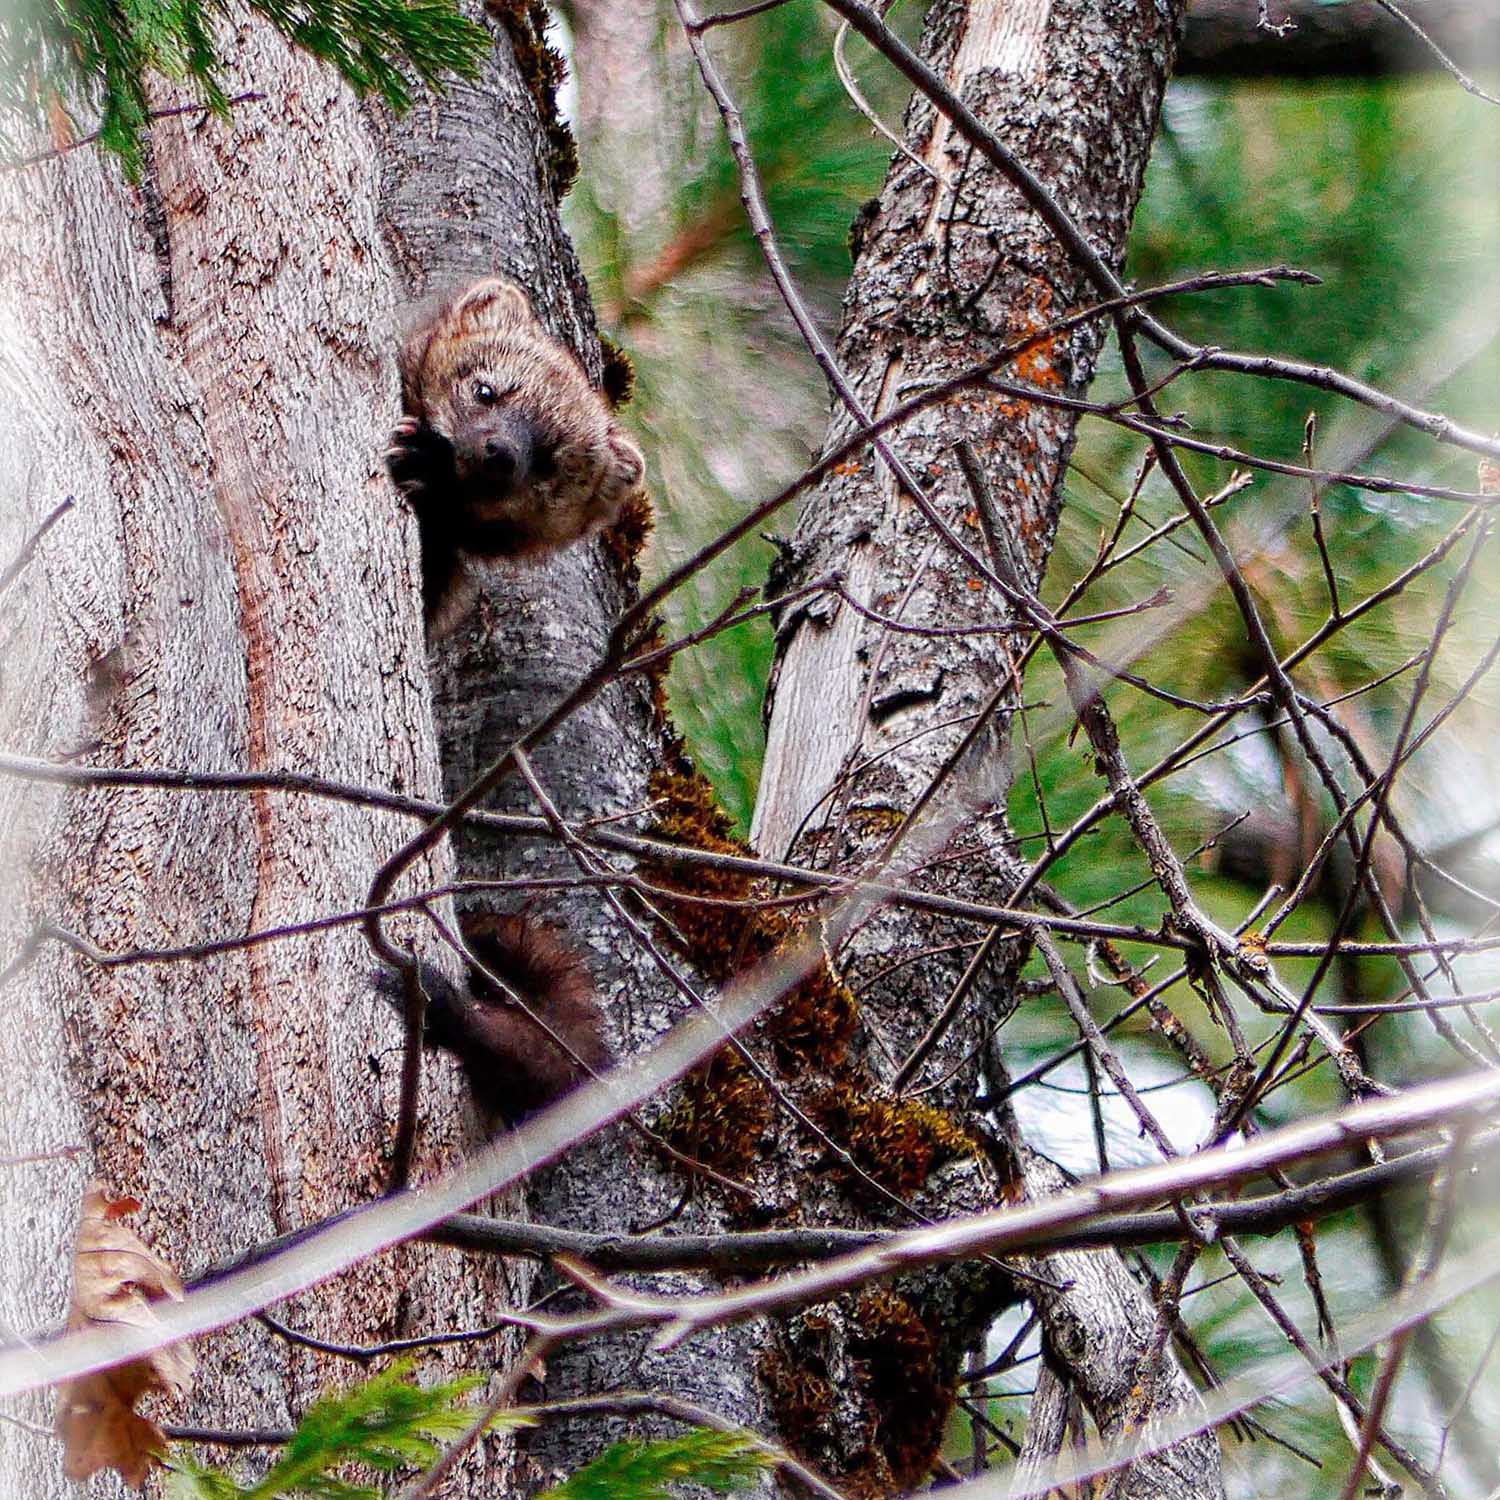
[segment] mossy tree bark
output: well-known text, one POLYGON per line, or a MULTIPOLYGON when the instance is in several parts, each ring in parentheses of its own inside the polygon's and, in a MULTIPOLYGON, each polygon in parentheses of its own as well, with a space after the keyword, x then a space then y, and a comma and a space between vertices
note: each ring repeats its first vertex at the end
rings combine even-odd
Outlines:
MULTIPOLYGON (((789 587, 836 574, 865 609, 938 634, 904 633, 846 606, 795 606, 780 620, 766 762, 752 838, 760 852, 854 874, 882 866, 938 892, 1003 904, 1024 869, 1006 817, 1017 694, 1004 635, 951 633, 951 627, 1003 623, 1014 613, 873 455, 832 475, 802 509, 788 564, 789 587), (935 782, 942 789, 910 827, 906 819, 935 782), (993 717, 962 750, 996 689, 993 717)), ((860 404, 872 416, 1095 299, 1097 291, 1027 202, 919 95, 905 124, 910 157, 898 156, 864 226, 836 353, 860 404)), ((1032 170, 1108 261, 1119 266, 1150 146, 1183 6, 1164 0, 1104 8, 1078 0, 1038 0, 1000 7, 939 0, 928 15, 923 53, 949 84, 1032 170)), ((861 1006, 847 1074, 785 1081, 811 1111, 829 1096, 882 1102, 890 1119, 916 1109, 907 1092, 1000 1145, 940 1170, 915 1159, 903 1190, 913 1211, 938 1218, 997 1188, 980 1165, 1035 1193, 1052 1185, 1009 1119, 978 1121, 972 1111, 985 1037, 1015 1003, 1019 942, 1001 941, 966 1002, 910 1077, 901 1070, 952 994, 982 933, 888 909, 869 915, 847 939, 837 959, 861 1006)), ((915 417, 892 440, 938 516, 982 559, 988 556, 973 489, 955 451, 970 442, 1003 531, 1004 567, 1035 591, 1044 573, 1062 501, 1072 417, 976 391, 915 417)), ((1054 1360, 1106 1433, 1119 1431, 1135 1362, 1152 1332, 1151 1305, 1111 1252, 1042 1264, 1048 1293, 1035 1299, 1054 1360)), ((945 1388, 1012 1286, 973 1267, 903 1288, 934 1354, 934 1394, 945 1388)), ((867 1308, 857 1304, 785 1329, 787 1361, 857 1368, 870 1334, 867 1308)), ((1133 1468, 1125 1494, 1221 1495, 1218 1448, 1211 1434, 1133 1468)), ((1079 395, 1089 386, 1104 330, 1094 325, 1031 347, 1015 373, 1047 389, 1079 395)), ((844 1420, 826 1461, 837 1474, 883 1455, 901 1477, 878 1387, 867 1387, 856 1421, 844 1420)), ((1192 1400, 1192 1387, 1168 1354, 1153 1393, 1157 1410, 1192 1400)), ((872 1214, 831 1195, 812 1209, 824 1223, 872 1214)), ((837 445, 859 423, 836 403, 826 443, 837 445)), ((873 1138, 864 1149, 898 1181, 873 1138)), ((873 1217, 898 1224, 903 1216, 885 1203, 873 1217)))
MULTIPOLYGON (((526 286, 548 328, 572 347, 596 380, 605 365, 587 287, 557 212, 569 179, 567 140, 545 82, 552 64, 538 35, 541 6, 491 5, 503 22, 497 55, 475 86, 459 86, 424 110, 414 130, 402 122, 383 129, 383 210, 389 237, 412 298, 497 270, 526 286)), ((539 563, 490 569, 475 611, 433 651, 431 669, 445 792, 458 794, 605 659, 611 629, 636 596, 636 557, 647 518, 631 515, 613 532, 539 563)), ((528 753, 536 781, 565 820, 609 818, 635 831, 659 832, 660 776, 686 770, 649 676, 616 679, 528 753)), ((615 1235, 667 1218, 684 1232, 712 1233, 726 1222, 711 1194, 686 1201, 683 1172, 627 1127, 618 1126, 577 1147, 527 1183, 525 1209, 544 1222, 615 1235)), ((611 1051, 625 1058, 657 1037, 692 1005, 641 945, 620 914, 590 886, 529 899, 500 893, 468 898, 487 908, 519 909, 556 928, 584 955, 600 992, 611 1051)), ((760 1409, 747 1330, 727 1328, 665 1354, 650 1351, 648 1334, 629 1335, 560 1348, 548 1356, 545 1393, 558 1398, 631 1385, 669 1391, 737 1421, 756 1425, 760 1409)), ((497 881, 578 874, 577 865, 555 839, 525 842, 465 831, 455 840, 458 871, 466 879, 497 881)), ((521 1484, 534 1488, 575 1470, 622 1430, 622 1423, 592 1417, 549 1422, 517 1438, 529 1464, 521 1484)), ((540 804, 522 776, 511 774, 485 805, 536 814, 540 804)), ((651 913, 632 905, 628 917, 659 939, 651 913)), ((711 1279, 677 1274, 667 1281, 674 1288, 712 1285, 711 1279)), ((670 960, 690 986, 700 982, 688 963, 675 953, 670 960)), ((533 1297, 556 1284, 551 1275, 525 1281, 533 1297)))

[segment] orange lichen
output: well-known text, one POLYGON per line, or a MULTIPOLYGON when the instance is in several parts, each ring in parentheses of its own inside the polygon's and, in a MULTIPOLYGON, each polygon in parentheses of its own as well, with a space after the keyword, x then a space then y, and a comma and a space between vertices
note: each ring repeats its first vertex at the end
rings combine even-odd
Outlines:
POLYGON ((1053 335, 1043 339, 1021 351, 1015 358, 1014 369, 1017 377, 1039 388, 1059 387, 1062 383, 1058 373, 1057 348, 1057 337, 1053 335))

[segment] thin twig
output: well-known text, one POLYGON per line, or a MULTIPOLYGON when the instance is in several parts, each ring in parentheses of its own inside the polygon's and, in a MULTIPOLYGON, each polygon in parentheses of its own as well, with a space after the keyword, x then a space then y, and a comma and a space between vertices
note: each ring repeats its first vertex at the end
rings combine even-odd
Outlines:
MULTIPOLYGON (((99 140, 103 133, 101 128, 58 146, 12 162, 0 162, 0 172, 16 171, 58 158, 99 140)), ((149 121, 196 113, 206 119, 215 113, 215 106, 201 101, 152 110, 144 117, 149 121)), ((232 96, 224 101, 226 107, 263 100, 267 97, 263 92, 251 90, 232 96)))
POLYGON ((0 595, 4 594, 30 563, 41 542, 50 530, 75 504, 74 497, 68 496, 54 507, 25 541, 14 560, 0 574, 0 595))

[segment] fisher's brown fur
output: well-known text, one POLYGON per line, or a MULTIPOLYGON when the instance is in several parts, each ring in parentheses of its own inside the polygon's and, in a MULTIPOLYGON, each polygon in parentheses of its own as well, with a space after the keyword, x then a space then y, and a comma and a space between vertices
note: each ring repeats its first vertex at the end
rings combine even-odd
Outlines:
POLYGON ((571 351, 544 330, 520 286, 499 277, 488 277, 444 301, 406 337, 399 354, 404 411, 386 456, 390 476, 415 510, 421 532, 425 607, 432 636, 446 634, 471 606, 476 589, 473 562, 535 559, 611 524, 642 485, 645 461, 571 351))
POLYGON ((467 986, 461 990, 435 977, 424 977, 429 993, 428 1040, 456 1052, 464 1062, 474 1096, 487 1112, 514 1124, 610 1065, 594 985, 582 957, 557 932, 525 915, 470 912, 462 921, 463 938, 473 956, 467 986))

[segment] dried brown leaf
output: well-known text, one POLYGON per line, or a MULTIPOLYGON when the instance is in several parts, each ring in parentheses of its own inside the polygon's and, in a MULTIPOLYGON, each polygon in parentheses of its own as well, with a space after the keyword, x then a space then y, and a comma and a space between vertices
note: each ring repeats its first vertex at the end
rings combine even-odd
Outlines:
MULTIPOLYGON (((154 1391, 178 1398, 187 1392, 196 1361, 188 1344, 175 1344, 137 1359, 69 1381, 60 1388, 56 1427, 64 1445, 64 1471, 71 1480, 84 1480, 103 1467, 115 1468, 126 1482, 139 1490, 166 1442, 159 1427, 133 1409, 140 1397, 154 1391)), ((163 1298, 181 1301, 185 1292, 178 1275, 120 1220, 141 1208, 137 1199, 111 1198, 103 1183, 91 1182, 85 1190, 73 1266, 73 1287, 68 1323, 70 1331, 115 1323, 148 1329, 159 1322, 150 1304, 163 1298)))

